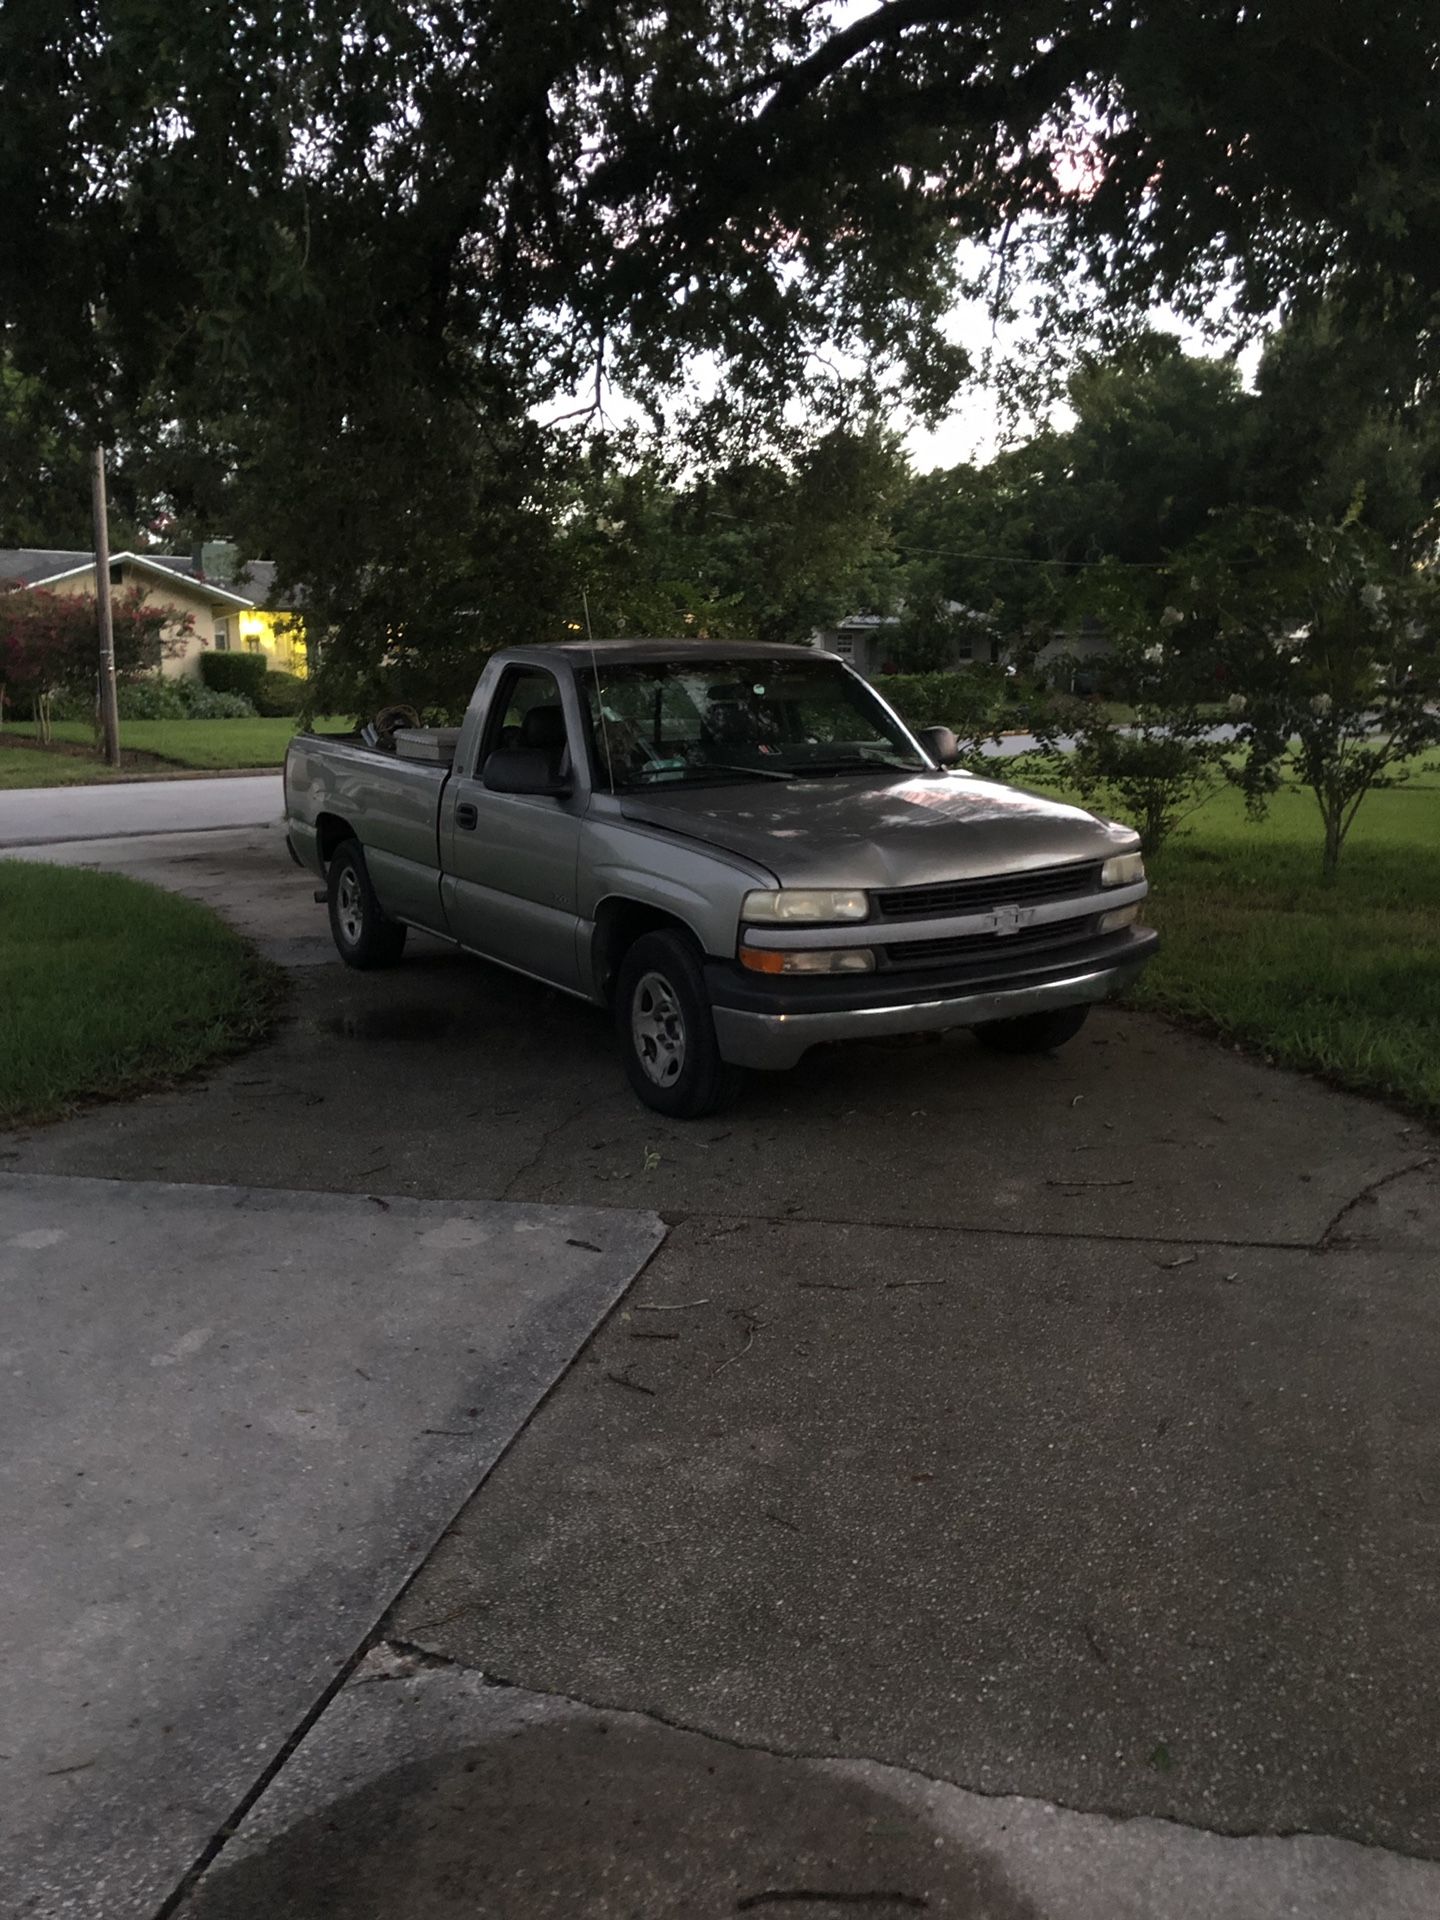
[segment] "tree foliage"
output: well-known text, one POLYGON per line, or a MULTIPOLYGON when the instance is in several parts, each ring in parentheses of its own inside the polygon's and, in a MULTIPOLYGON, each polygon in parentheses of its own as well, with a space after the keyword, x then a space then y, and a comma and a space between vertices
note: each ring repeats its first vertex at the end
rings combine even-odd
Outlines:
POLYGON ((1106 602, 1113 645, 1105 664, 1107 690, 1130 711, 1118 719, 1103 703, 1062 699, 1051 705, 1038 724, 1047 771, 1094 804, 1135 824, 1145 854, 1154 854, 1226 782, 1229 745, 1215 734, 1214 709, 1219 662, 1210 647, 1195 645, 1176 609, 1167 609, 1156 622, 1144 592, 1136 592, 1133 579, 1113 578, 1106 602))
MULTIPOLYGON (((42 741, 50 741, 51 701, 60 694, 93 699, 97 688, 99 652, 97 613, 95 596, 36 589, 13 589, 0 596, 0 712, 5 699, 30 700, 42 741)), ((116 674, 121 681, 159 668, 166 656, 182 650, 193 628, 193 617, 147 601, 143 589, 133 587, 111 597, 116 674)))
POLYGON ((595 427, 612 386, 673 423, 676 391, 698 361, 713 370, 711 390, 680 416, 687 452, 706 467, 754 453, 798 395, 820 430, 898 397, 923 413, 945 405, 968 369, 942 324, 959 289, 1003 294, 963 243, 1041 262, 1077 324, 1163 299, 1198 314, 1222 291, 1238 311, 1260 316, 1299 290, 1337 279, 1400 335, 1433 344, 1440 268, 1435 8, 1413 0, 1375 12, 1345 0, 1156 0, 1121 8, 1109 0, 884 0, 861 15, 789 0, 589 0, 337 0, 206 8, 181 0, 79 0, 70 8, 14 4, 0 14, 0 191, 9 242, 0 258, 0 326, 24 377, 40 379, 90 439, 123 440, 140 419, 180 424, 159 436, 189 513, 226 474, 231 525, 298 525, 290 585, 317 585, 323 570, 376 571, 348 596, 371 657, 397 644, 400 604, 430 567, 459 571, 455 618, 481 585, 492 625, 523 624, 546 591, 555 487, 577 452, 541 424, 581 401, 595 427))
POLYGON ((1240 762, 1237 778, 1255 811, 1284 782, 1311 792, 1323 823, 1323 871, 1333 878, 1350 829, 1367 794, 1407 780, 1414 759, 1440 742, 1440 656, 1437 650, 1437 594, 1434 580, 1402 563, 1353 513, 1333 524, 1260 511, 1236 515, 1183 558, 1175 579, 1194 651, 1212 653, 1235 690, 1232 700, 1240 762))
POLYGON ((1256 392, 1251 402, 1247 484, 1236 497, 1248 504, 1337 523, 1351 513, 1403 556, 1416 561, 1434 553, 1440 532, 1440 397, 1435 370, 1424 365, 1423 343, 1397 340, 1392 334, 1355 324, 1337 304, 1300 306, 1268 341, 1257 371, 1256 392))

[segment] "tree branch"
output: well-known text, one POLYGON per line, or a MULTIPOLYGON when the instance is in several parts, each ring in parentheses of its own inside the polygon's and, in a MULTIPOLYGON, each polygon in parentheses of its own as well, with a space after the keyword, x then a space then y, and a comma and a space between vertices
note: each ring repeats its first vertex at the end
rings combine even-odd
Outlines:
POLYGON ((856 55, 916 24, 961 24, 962 19, 978 10, 966 0, 890 0, 833 35, 796 65, 775 71, 758 85, 756 92, 771 84, 775 90, 757 118, 760 124, 782 111, 850 62, 856 55))

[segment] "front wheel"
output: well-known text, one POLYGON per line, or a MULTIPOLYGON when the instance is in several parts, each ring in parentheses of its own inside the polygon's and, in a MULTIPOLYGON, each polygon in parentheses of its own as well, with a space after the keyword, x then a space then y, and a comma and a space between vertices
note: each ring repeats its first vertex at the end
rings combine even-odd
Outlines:
POLYGON ((680 1119, 698 1118, 717 1111, 737 1093, 741 1075, 721 1058, 699 959, 688 939, 677 933, 660 931, 643 935, 627 952, 620 966, 615 995, 616 1026, 627 1075, 640 1100, 657 1112, 680 1119))
POLYGON ((1010 1019, 984 1023, 973 1028, 977 1040, 994 1050, 1012 1054, 1028 1054, 1052 1051, 1069 1041, 1081 1030, 1089 1014, 1089 1005, 1081 1005, 1051 1009, 1010 1019))
POLYGON ((408 928, 390 918, 384 911, 374 890, 360 843, 352 838, 339 845, 327 868, 327 896, 332 937, 342 960, 349 966, 363 970, 393 966, 401 960, 408 928))

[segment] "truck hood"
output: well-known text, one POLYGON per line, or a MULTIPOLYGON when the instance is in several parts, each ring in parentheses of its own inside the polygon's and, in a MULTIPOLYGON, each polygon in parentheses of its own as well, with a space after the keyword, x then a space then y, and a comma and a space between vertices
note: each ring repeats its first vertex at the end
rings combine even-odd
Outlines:
POLYGON ((784 886, 876 889, 970 878, 1103 857, 1134 846, 1135 833, 1069 804, 961 772, 880 778, 843 776, 624 795, 623 817, 723 849, 770 870, 784 886))

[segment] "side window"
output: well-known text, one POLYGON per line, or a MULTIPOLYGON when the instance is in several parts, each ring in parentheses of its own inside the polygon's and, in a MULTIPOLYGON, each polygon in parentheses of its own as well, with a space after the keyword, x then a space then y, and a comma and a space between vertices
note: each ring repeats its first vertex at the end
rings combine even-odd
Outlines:
POLYGON ((214 623, 214 642, 217 651, 228 651, 230 647, 230 635, 228 619, 216 619, 214 623))
POLYGON ((559 685, 554 675, 543 669, 519 666, 507 672, 491 705, 482 742, 477 773, 483 768, 487 757, 498 748, 526 747, 543 751, 551 758, 553 772, 560 772, 568 757, 567 735, 559 685))

